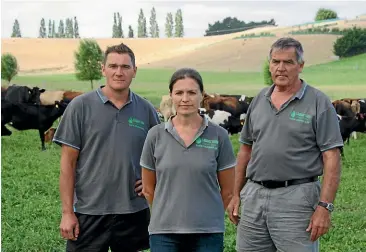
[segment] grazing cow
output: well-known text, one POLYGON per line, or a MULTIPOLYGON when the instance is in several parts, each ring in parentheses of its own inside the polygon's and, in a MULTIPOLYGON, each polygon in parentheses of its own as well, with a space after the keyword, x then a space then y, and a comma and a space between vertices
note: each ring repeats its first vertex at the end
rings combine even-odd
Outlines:
POLYGON ((164 118, 164 121, 167 121, 170 117, 171 116, 176 114, 176 110, 175 109, 171 98, 170 95, 163 95, 160 104, 160 108, 159 106, 160 111, 164 118))
POLYGON ((48 130, 51 127, 55 120, 63 114, 68 104, 64 102, 56 102, 56 105, 50 105, 46 106, 42 105, 27 104, 21 103, 10 103, 5 100, 2 100, 2 108, 3 106, 7 109, 1 112, 4 113, 4 120, 2 119, 2 128, 4 128, 6 123, 8 123, 17 130, 21 130, 38 129, 41 141, 41 146, 42 150, 45 150, 44 140, 44 132, 48 130))
POLYGON ((41 105, 55 105, 56 102, 61 102, 59 101, 63 100, 64 95, 65 91, 46 91, 42 93, 41 93, 40 97, 41 105))
POLYGON ((6 88, 2 88, 2 99, 4 99, 9 102, 14 103, 19 103, 36 104, 40 104, 40 100, 39 98, 41 93, 45 92, 45 89, 41 89, 37 87, 30 88, 26 86, 22 86, 16 85, 14 84, 5 89, 6 88))
POLYGON ((69 102, 76 97, 82 94, 83 94, 83 92, 73 91, 65 91, 63 95, 63 99, 65 102, 69 102))
POLYGON ((234 134, 236 134, 240 132, 243 126, 239 118, 235 117, 232 116, 229 112, 221 110, 215 110, 211 109, 207 110, 205 108, 201 108, 200 107, 199 112, 201 115, 205 115, 208 119, 210 121, 226 129, 227 130, 229 135, 234 134))
POLYGON ((201 107, 206 109, 207 110, 211 109, 216 110, 221 110, 229 112, 232 116, 240 118, 243 114, 244 118, 246 114, 252 98, 251 97, 247 97, 244 95, 219 95, 215 94, 213 95, 209 95, 205 94, 203 98, 203 100, 201 104, 201 107))

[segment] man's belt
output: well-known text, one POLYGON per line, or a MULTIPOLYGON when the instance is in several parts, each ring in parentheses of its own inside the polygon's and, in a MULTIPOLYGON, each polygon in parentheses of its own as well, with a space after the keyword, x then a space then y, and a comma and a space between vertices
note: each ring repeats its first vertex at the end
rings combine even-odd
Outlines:
POLYGON ((260 184, 265 187, 268 188, 272 189, 276 188, 287 187, 292 185, 296 185, 306 183, 317 181, 318 181, 318 177, 316 176, 313 177, 301 179, 296 179, 284 181, 274 181, 270 180, 264 181, 258 181, 250 180, 253 181, 255 183, 260 184))

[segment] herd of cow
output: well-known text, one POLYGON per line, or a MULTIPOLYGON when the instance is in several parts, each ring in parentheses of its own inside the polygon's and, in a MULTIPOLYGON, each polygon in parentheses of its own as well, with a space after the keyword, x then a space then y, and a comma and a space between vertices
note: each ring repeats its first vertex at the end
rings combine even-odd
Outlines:
MULTIPOLYGON (((41 148, 45 151, 45 142, 51 142, 55 130, 52 126, 56 120, 62 116, 69 102, 75 97, 83 93, 82 92, 68 91, 50 91, 36 87, 31 88, 26 86, 13 85, 8 87, 2 87, 1 102, 2 119, 1 122, 1 136, 9 136, 13 133, 6 126, 7 123, 17 130, 26 130, 33 129, 38 130, 41 141, 41 148)), ((248 108, 253 98, 245 95, 236 95, 210 94, 204 93, 204 97, 200 106, 199 113, 206 116, 210 121, 219 125, 227 130, 229 134, 239 134, 243 126, 248 108)), ((344 142, 348 143, 352 133, 359 132, 366 133, 366 99, 340 99, 332 102, 333 105, 338 115, 341 134, 344 142)), ((171 99, 169 95, 164 95, 161 100, 160 107, 156 109, 162 121, 167 121, 170 116, 176 113, 171 99)))
POLYGON ((1 87, 1 136, 9 136, 13 133, 6 127, 6 123, 18 130, 24 130, 35 129, 39 131, 41 142, 41 146, 42 150, 45 150, 45 132, 50 129, 55 121, 61 116, 62 116, 69 102, 75 97, 83 93, 80 92, 66 91, 49 91, 35 87, 31 88, 26 86, 12 85, 8 87, 1 87))
MULTIPOLYGON (((219 125, 227 130, 229 134, 235 134, 240 132, 243 126, 248 108, 253 98, 245 95, 222 95, 218 94, 210 95, 205 93, 201 104, 200 113, 206 115, 209 120, 219 125)), ((356 132, 365 133, 366 131, 366 99, 362 98, 358 99, 350 99, 333 100, 332 103, 338 115, 338 120, 343 141, 349 143, 350 136, 353 134, 356 140, 356 132)), ((162 97, 160 111, 165 120, 175 113, 174 107, 168 94, 162 97)), ((343 156, 343 147, 340 152, 343 156)))

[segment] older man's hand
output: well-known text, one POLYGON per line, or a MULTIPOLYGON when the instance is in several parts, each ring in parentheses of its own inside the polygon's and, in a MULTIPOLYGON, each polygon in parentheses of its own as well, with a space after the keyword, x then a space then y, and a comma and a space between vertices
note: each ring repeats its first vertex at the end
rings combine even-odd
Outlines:
POLYGON ((330 217, 330 213, 326 208, 319 206, 318 205, 315 211, 310 220, 309 227, 305 230, 308 232, 312 231, 311 232, 310 237, 311 241, 316 241, 318 238, 327 233, 330 227, 331 223, 330 217))

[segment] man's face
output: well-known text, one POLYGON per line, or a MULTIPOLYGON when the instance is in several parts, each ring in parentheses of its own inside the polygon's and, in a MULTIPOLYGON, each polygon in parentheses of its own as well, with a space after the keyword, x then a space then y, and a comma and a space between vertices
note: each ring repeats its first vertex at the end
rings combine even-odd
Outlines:
POLYGON ((130 56, 126 53, 120 54, 115 52, 111 52, 113 53, 108 54, 105 65, 102 65, 102 72, 106 79, 106 85, 107 85, 114 90, 119 91, 123 90, 128 89, 132 81, 136 74, 137 68, 133 66, 130 56))
POLYGON ((294 84, 299 77, 299 75, 303 69, 304 63, 300 64, 297 61, 296 52, 294 47, 286 49, 281 49, 283 50, 277 49, 273 50, 270 62, 269 69, 271 73, 272 79, 277 86, 288 86, 294 84))

